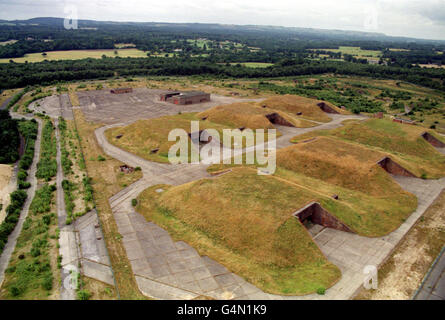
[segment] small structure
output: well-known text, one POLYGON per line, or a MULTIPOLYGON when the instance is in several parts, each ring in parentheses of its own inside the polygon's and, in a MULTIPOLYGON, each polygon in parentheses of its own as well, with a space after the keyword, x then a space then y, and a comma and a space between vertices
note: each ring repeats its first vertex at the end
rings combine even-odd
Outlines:
POLYGON ((393 122, 402 123, 400 124, 405 124, 416 125, 416 122, 415 121, 401 118, 393 118, 393 122))
POLYGON ((174 96, 181 94, 180 93, 180 92, 167 92, 160 95, 160 100, 162 101, 166 101, 174 96))
POLYGON ((421 135, 423 139, 424 139, 433 146, 439 148, 445 148, 445 143, 444 143, 435 137, 431 134, 427 132, 425 132, 421 135))
POLYGON ((391 174, 399 176, 414 177, 415 177, 415 175, 394 161, 389 157, 385 157, 376 163, 386 171, 391 174))
POLYGON ((334 114, 339 114, 339 112, 338 112, 333 108, 329 106, 329 105, 324 102, 321 102, 317 104, 318 108, 319 106, 320 108, 323 112, 334 114))
POLYGON ((160 100, 172 103, 179 105, 187 105, 199 103, 208 102, 211 100, 211 95, 207 93, 200 91, 191 91, 189 92, 168 92, 160 95, 160 100))
POLYGON ((117 94, 132 93, 133 91, 133 89, 131 88, 113 88, 115 89, 111 89, 110 92, 112 94, 117 94))
POLYGON ((283 126, 294 127, 294 125, 285 119, 280 115, 277 113, 270 113, 272 114, 267 114, 266 117, 272 124, 282 125, 283 126))
POLYGON ((322 207, 318 202, 312 202, 307 205, 298 211, 292 214, 297 218, 304 224, 305 221, 310 220, 312 223, 320 225, 325 227, 347 232, 354 233, 351 229, 339 220, 334 216, 324 209, 322 207))
POLYGON ((379 119, 383 119, 383 112, 376 112, 378 113, 374 113, 373 116, 375 118, 379 119))
POLYGON ((121 172, 129 174, 130 173, 134 172, 135 169, 134 168, 127 165, 122 165, 121 167, 120 165, 120 170, 121 172))

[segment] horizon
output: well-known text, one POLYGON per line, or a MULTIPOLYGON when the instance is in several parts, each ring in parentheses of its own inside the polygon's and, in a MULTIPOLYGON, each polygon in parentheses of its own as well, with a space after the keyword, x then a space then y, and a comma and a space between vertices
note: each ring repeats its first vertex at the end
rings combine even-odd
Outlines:
POLYGON ((63 18, 67 17, 67 9, 74 7, 80 20, 89 20, 109 22, 160 23, 188 23, 248 26, 251 25, 271 27, 300 28, 375 33, 393 37, 402 37, 426 40, 445 40, 445 0, 432 0, 426 1, 410 0, 406 1, 370 0, 338 1, 334 4, 326 0, 314 0, 309 4, 299 1, 290 3, 284 0, 277 0, 273 5, 263 1, 246 0, 241 2, 232 0, 228 0, 223 4, 213 2, 201 4, 205 0, 192 0, 185 4, 178 0, 167 0, 162 3, 151 4, 138 0, 130 0, 123 4, 115 0, 103 0, 79 1, 75 4, 65 3, 64 1, 52 0, 39 1, 21 0, 10 3, 8 1, 0 0, 0 19, 9 21, 22 20, 45 17, 63 18), (406 21, 410 21, 410 28, 406 28, 406 21))

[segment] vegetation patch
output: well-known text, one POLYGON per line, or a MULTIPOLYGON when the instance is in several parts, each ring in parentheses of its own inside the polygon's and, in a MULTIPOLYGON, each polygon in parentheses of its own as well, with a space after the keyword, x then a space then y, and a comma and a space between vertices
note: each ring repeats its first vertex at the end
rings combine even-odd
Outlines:
POLYGON ((75 120, 78 135, 76 134, 81 146, 81 152, 88 174, 83 181, 89 184, 91 188, 89 194, 94 198, 93 202, 97 211, 102 224, 105 239, 117 285, 118 292, 121 299, 146 299, 140 292, 137 285, 121 239, 123 238, 119 233, 108 200, 112 196, 121 190, 125 185, 129 185, 139 180, 142 176, 142 171, 135 171, 130 174, 122 174, 118 168, 124 164, 114 159, 109 159, 103 163, 96 160, 99 155, 106 156, 100 151, 101 149, 96 140, 95 131, 100 125, 88 123, 80 110, 74 110, 75 120))
POLYGON ((197 114, 197 118, 227 126, 229 128, 249 128, 254 130, 257 129, 271 129, 276 128, 266 116, 272 113, 278 113, 280 117, 295 127, 310 127, 315 126, 315 124, 304 120, 296 116, 296 113, 292 113, 279 107, 277 108, 268 105, 264 102, 262 103, 246 102, 244 103, 236 103, 228 105, 218 106, 197 114), (265 108, 262 106, 268 106, 265 108))
POLYGON ((27 193, 23 190, 23 186, 29 186, 26 180, 28 175, 27 171, 30 167, 33 161, 35 140, 37 139, 38 125, 35 120, 30 121, 20 120, 18 123, 19 130, 26 142, 26 146, 24 154, 20 160, 18 165, 19 169, 18 174, 18 180, 17 182, 19 190, 15 191, 10 194, 10 203, 6 209, 6 218, 0 225, 0 255, 3 251, 4 247, 6 244, 9 236, 15 228, 16 225, 19 220, 20 214, 27 197, 27 193))
POLYGON ((56 162, 57 149, 56 140, 54 131, 54 127, 51 120, 47 119, 44 124, 42 132, 41 149, 41 157, 37 167, 36 177, 43 180, 48 181, 57 174, 57 160, 56 162))
POLYGON ((417 126, 396 123, 389 120, 381 119, 371 119, 363 122, 348 122, 342 127, 330 130, 321 130, 302 135, 296 137, 291 141, 296 142, 319 136, 329 136, 339 139, 366 146, 368 148, 388 154, 402 166, 419 177, 425 174, 429 178, 439 178, 444 176, 445 168, 445 157, 420 136, 423 132, 427 131, 441 139, 430 130, 417 126))
POLYGON ((340 277, 339 269, 327 261, 302 224, 292 214, 310 201, 316 199, 318 195, 306 189, 282 182, 272 177, 257 175, 256 171, 245 168, 238 168, 227 174, 215 179, 204 179, 175 187, 161 186, 165 191, 160 194, 155 191, 160 186, 155 186, 144 191, 138 198, 137 210, 143 214, 148 220, 153 221, 167 229, 176 239, 188 242, 203 255, 207 255, 223 264, 233 271, 267 292, 280 294, 299 295, 315 292, 319 287, 331 287, 340 277))
POLYGON ((57 262, 56 264, 58 234, 57 225, 57 218, 55 214, 50 212, 53 205, 53 198, 55 189, 54 185, 46 184, 37 191, 31 204, 30 213, 25 221, 14 252, 11 258, 9 266, 6 270, 5 281, 0 292, 1 299, 44 299, 53 298, 56 291, 58 276, 54 276, 57 269, 57 262))

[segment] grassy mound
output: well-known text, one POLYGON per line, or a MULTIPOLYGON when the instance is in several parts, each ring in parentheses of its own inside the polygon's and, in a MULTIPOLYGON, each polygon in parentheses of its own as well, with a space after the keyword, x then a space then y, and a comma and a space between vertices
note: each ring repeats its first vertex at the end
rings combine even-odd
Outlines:
POLYGON ((300 119, 285 112, 278 110, 272 110, 268 108, 263 108, 252 102, 246 102, 244 103, 236 103, 228 105, 218 106, 205 111, 198 114, 197 117, 201 118, 205 118, 210 121, 216 123, 229 126, 230 127, 239 128, 243 127, 253 129, 268 128, 273 129, 274 125, 265 116, 272 113, 277 113, 288 122, 297 127, 312 127, 316 125, 314 123, 300 119))
POLYGON ((300 117, 311 120, 322 122, 330 122, 331 118, 324 112, 320 108, 317 104, 323 102, 330 107, 340 113, 343 114, 348 113, 340 108, 339 108, 328 102, 294 95, 285 95, 283 96, 278 96, 267 99, 261 103, 269 108, 286 112, 292 114, 302 113, 300 117))
POLYGON ((298 172, 311 177, 325 181, 325 182, 372 195, 379 195, 396 187, 400 188, 383 169, 376 165, 376 162, 383 158, 385 154, 381 152, 377 152, 364 147, 328 137, 319 137, 314 140, 306 143, 301 143, 277 151, 277 164, 286 169, 298 172))
MULTIPOLYGON (((111 128, 105 132, 106 137, 109 142, 118 147, 150 161, 163 162, 168 162, 168 152, 170 148, 175 142, 168 141, 169 132, 174 129, 183 129, 190 134, 191 128, 191 121, 199 121, 200 130, 209 129, 213 129, 217 130, 222 138, 222 133, 224 129, 237 129, 243 127, 253 129, 273 129, 274 125, 264 116, 271 113, 271 112, 249 103, 239 103, 226 106, 217 107, 200 113, 189 113, 170 116, 165 116, 154 119, 141 120, 124 127, 111 128)), ((312 126, 315 124, 292 118, 284 112, 279 113, 286 120, 294 125, 307 126, 312 126)), ((282 135, 277 129, 277 137, 282 135)), ((244 139, 243 147, 247 146, 244 139)), ((266 142, 268 137, 266 133, 266 142)))
POLYGON ((188 242, 202 254, 217 260, 239 275, 266 291, 281 294, 307 294, 315 291, 321 287, 327 288, 334 284, 340 277, 339 269, 327 261, 304 227, 291 213, 320 196, 309 190, 285 183, 273 177, 257 175, 256 171, 246 168, 236 168, 231 172, 215 179, 204 179, 180 186, 169 187, 161 194, 155 192, 159 185, 146 190, 140 195, 137 210, 148 219, 156 222, 168 230, 174 237, 188 242))
POLYGON ((375 119, 359 122, 346 122, 343 127, 330 130, 321 130, 302 135, 296 137, 291 141, 296 142, 319 136, 330 136, 334 138, 344 140, 365 146, 374 151, 378 151, 389 154, 395 160, 404 167, 419 177, 426 175, 429 178, 436 178, 443 177, 445 172, 445 157, 420 136, 426 129, 421 127, 396 123, 389 120, 375 119))

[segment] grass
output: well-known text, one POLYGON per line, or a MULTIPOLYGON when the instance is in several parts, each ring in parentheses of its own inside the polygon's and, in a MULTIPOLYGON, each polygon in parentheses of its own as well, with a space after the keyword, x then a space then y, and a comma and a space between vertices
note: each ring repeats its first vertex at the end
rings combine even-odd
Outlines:
POLYGON ((344 208, 334 207, 328 208, 333 204, 325 204, 325 208, 359 234, 371 237, 386 235, 397 228, 417 207, 416 197, 405 191, 381 168, 375 163, 384 155, 361 146, 325 137, 320 137, 315 140, 307 143, 302 143, 277 151, 277 176, 320 193, 328 197, 334 194, 339 195, 339 201, 333 203, 344 205, 344 208))
POLYGON ((37 300, 48 299, 56 299, 58 294, 58 281, 60 281, 60 273, 57 268, 57 257, 58 253, 57 244, 58 235, 57 222, 57 217, 54 213, 50 213, 54 205, 53 201, 55 188, 45 183, 41 188, 37 190, 34 198, 31 203, 30 212, 24 223, 23 228, 18 238, 15 250, 11 258, 10 263, 5 273, 5 281, 0 292, 1 299, 37 300))
POLYGON ((271 98, 264 100, 261 104, 273 109, 280 110, 294 115, 301 112, 301 118, 321 122, 330 122, 331 118, 324 112, 320 108, 317 104, 323 102, 338 112, 342 114, 346 114, 347 112, 339 108, 328 102, 304 97, 295 95, 283 95, 281 96, 271 97, 271 98))
POLYGON ((36 177, 43 180, 48 181, 57 174, 57 166, 56 155, 57 151, 55 134, 54 131, 54 127, 51 120, 47 119, 44 124, 42 132, 41 151, 41 157, 37 167, 36 177))
POLYGON ((290 295, 314 293, 319 287, 331 287, 340 277, 339 269, 327 261, 302 224, 291 214, 318 196, 313 192, 289 184, 287 185, 272 177, 257 175, 256 171, 245 168, 239 168, 216 179, 204 179, 180 186, 174 187, 162 186, 166 191, 160 194, 156 193, 157 186, 148 189, 139 196, 137 210, 147 218, 167 229, 173 237, 186 241, 202 254, 217 260, 233 271, 267 292, 290 295))
POLYGON ((348 122, 345 126, 330 130, 321 130, 302 135, 296 137, 291 141, 296 142, 321 135, 328 136, 358 144, 363 145, 372 150, 379 151, 389 155, 394 158, 397 162, 420 178, 424 173, 429 178, 439 178, 444 176, 445 168, 445 157, 421 137, 422 132, 428 131, 440 139, 442 139, 432 131, 418 126, 406 125, 393 122, 391 120, 379 119, 371 119, 363 122, 348 122))
POLYGON ((231 63, 231 65, 237 65, 239 64, 245 67, 252 68, 266 68, 274 65, 273 63, 269 63, 255 62, 244 62, 240 63, 231 63))
POLYGON ((260 107, 268 103, 262 103, 247 102, 243 103, 236 103, 228 105, 218 106, 197 114, 198 119, 207 118, 207 121, 227 126, 231 128, 239 128, 243 127, 253 129, 272 129, 276 127, 266 118, 266 115, 276 112, 283 118, 292 124, 296 127, 312 127, 314 124, 299 118, 293 115, 287 110, 283 110, 277 105, 278 108, 274 109, 272 107, 264 108, 260 107))
POLYGON ((119 233, 108 200, 113 195, 120 191, 124 185, 129 185, 142 177, 140 170, 130 174, 120 175, 119 166, 124 164, 116 160, 110 158, 103 153, 97 142, 94 131, 101 124, 92 124, 86 121, 84 116, 80 110, 74 110, 76 125, 78 131, 85 163, 89 178, 92 180, 92 187, 94 191, 94 200, 103 229, 104 235, 114 274, 120 298, 125 300, 132 299, 146 299, 140 292, 137 285, 121 239, 123 238, 119 233), (105 162, 96 161, 99 155, 107 159, 105 162))
POLYGON ((364 57, 374 57, 374 58, 382 56, 382 52, 378 50, 364 50, 359 47, 347 46, 339 46, 339 48, 337 49, 315 49, 318 50, 322 50, 332 52, 336 52, 334 53, 340 52, 343 54, 348 54, 357 57, 361 58, 364 57))
POLYGON ((30 63, 37 62, 41 62, 45 60, 76 60, 88 58, 100 59, 104 55, 108 57, 136 57, 134 58, 143 57, 147 57, 147 54, 143 51, 136 49, 100 49, 98 50, 76 50, 56 51, 52 51, 46 52, 46 56, 42 55, 42 53, 37 53, 27 54, 23 57, 10 59, 9 58, 0 59, 0 63, 9 63, 10 60, 12 60, 17 63, 23 63, 27 61, 30 63), (114 52, 117 51, 117 54, 114 52))
POLYGON ((7 90, 4 90, 0 95, 0 106, 8 99, 10 98, 20 91, 20 89, 11 89, 7 90))
POLYGON ((253 127, 253 129, 264 128, 273 128, 273 126, 264 116, 265 113, 269 113, 257 107, 252 107, 247 104, 238 104, 234 105, 211 109, 210 111, 197 114, 193 113, 180 114, 172 116, 165 116, 154 119, 141 120, 124 127, 118 127, 109 129, 105 133, 107 140, 114 145, 150 161, 162 162, 166 163, 169 162, 168 157, 169 148, 177 142, 173 141, 168 141, 169 132, 174 129, 182 129, 189 133, 191 130, 191 121, 199 121, 200 130, 207 129, 216 129, 222 138, 222 129, 237 129, 241 127, 253 127), (240 107, 242 110, 239 115, 233 115, 230 111, 240 107), (206 121, 201 119, 206 116, 210 117, 206 121), (156 149, 160 149, 155 154, 151 151, 156 149))
POLYGON ((409 300, 417 289, 433 261, 439 254, 445 242, 445 231, 444 227, 445 219, 445 191, 441 194, 416 223, 405 236, 385 263, 379 268, 378 281, 379 285, 377 290, 363 290, 354 298, 357 300, 380 300, 384 299, 399 300, 409 300))

